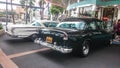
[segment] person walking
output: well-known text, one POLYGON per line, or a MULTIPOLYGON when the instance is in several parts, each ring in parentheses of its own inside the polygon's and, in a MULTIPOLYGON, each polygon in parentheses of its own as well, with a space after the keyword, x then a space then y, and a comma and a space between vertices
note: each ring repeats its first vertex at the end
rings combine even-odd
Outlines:
POLYGON ((115 41, 118 42, 119 42, 120 34, 120 18, 114 27, 115 33, 115 41))

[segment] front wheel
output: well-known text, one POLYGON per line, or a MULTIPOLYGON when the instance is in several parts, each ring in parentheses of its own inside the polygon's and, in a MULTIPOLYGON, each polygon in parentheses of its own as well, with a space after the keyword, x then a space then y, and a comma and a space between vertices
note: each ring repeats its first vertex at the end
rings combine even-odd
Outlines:
POLYGON ((80 54, 83 58, 84 57, 88 56, 90 49, 90 42, 88 41, 84 41, 81 46, 80 50, 80 54))

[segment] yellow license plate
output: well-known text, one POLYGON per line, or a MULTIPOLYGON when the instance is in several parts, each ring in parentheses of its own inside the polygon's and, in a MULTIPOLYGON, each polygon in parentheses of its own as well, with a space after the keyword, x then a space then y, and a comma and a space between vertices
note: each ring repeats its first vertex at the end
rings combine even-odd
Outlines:
POLYGON ((51 37, 46 37, 46 42, 51 43, 52 43, 53 38, 51 37))

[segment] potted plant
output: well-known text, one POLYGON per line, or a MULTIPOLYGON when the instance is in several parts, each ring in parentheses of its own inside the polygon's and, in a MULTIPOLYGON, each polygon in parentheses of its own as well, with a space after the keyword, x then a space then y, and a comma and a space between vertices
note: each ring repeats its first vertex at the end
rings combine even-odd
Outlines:
POLYGON ((0 24, 0 31, 2 28, 2 24, 0 24))
POLYGON ((3 30, 2 24, 0 24, 0 35, 2 35, 4 31, 3 30))

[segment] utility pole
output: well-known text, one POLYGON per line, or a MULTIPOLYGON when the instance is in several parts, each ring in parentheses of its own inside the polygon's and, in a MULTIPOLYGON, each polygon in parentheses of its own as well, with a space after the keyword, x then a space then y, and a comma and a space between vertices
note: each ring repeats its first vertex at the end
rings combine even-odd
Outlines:
POLYGON ((7 5, 8 1, 9 0, 6 0, 6 32, 8 29, 7 30, 8 21, 8 3, 7 5))
POLYGON ((42 20, 44 16, 43 12, 44 13, 44 0, 40 0, 39 2, 39 6, 43 8, 43 9, 40 9, 40 14, 41 18, 40 19, 42 20))
POLYGON ((51 19, 50 16, 51 15, 50 12, 50 5, 49 7, 50 3, 48 1, 48 7, 47 5, 48 9, 48 19, 50 20, 51 19))

